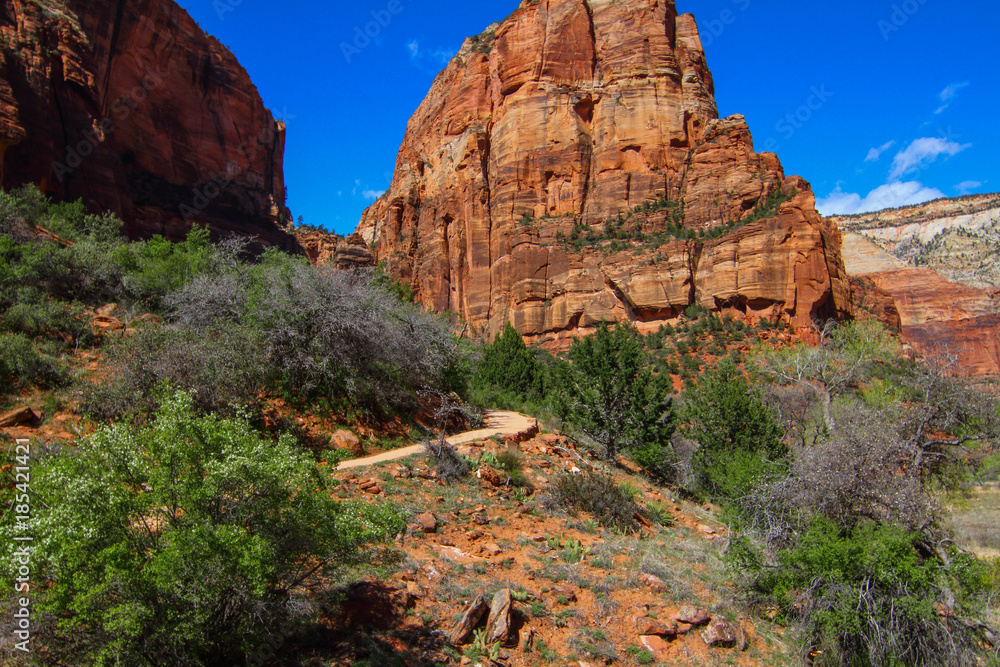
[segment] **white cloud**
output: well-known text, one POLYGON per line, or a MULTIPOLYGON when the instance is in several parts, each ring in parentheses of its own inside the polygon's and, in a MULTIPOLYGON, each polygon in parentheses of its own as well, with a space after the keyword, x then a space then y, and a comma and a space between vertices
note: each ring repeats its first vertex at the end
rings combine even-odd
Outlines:
POLYGON ((941 114, 950 106, 950 102, 955 98, 960 90, 970 85, 970 82, 967 81, 948 85, 939 95, 940 99, 944 104, 935 111, 935 114, 941 114))
POLYGON ((824 216, 855 214, 918 204, 944 197, 944 193, 935 188, 929 188, 918 182, 891 182, 877 188, 864 197, 856 193, 844 193, 839 185, 830 195, 817 201, 817 208, 824 216))
POLYGON ((972 190, 977 189, 983 186, 983 183, 979 181, 971 181, 965 181, 957 185, 956 185, 954 189, 962 194, 968 194, 972 190))
POLYGON ((864 162, 874 162, 879 160, 882 154, 894 146, 897 143, 893 140, 886 143, 879 147, 870 149, 870 150, 864 162))
POLYGON ((362 192, 362 195, 366 200, 375 201, 385 193, 385 190, 366 190, 362 192))
POLYGON ((895 181, 905 174, 917 171, 929 165, 942 155, 953 156, 971 147, 971 144, 960 144, 935 137, 933 138, 921 138, 914 141, 905 149, 895 156, 890 175, 890 181, 895 181))
POLYGON ((440 48, 426 48, 421 46, 419 40, 415 39, 409 42, 405 45, 412 63, 420 69, 430 72, 435 73, 450 62, 456 52, 440 48))
POLYGON ((958 83, 954 83, 945 88, 940 94, 940 98, 942 102, 947 102, 954 98, 960 90, 970 85, 969 81, 958 83))

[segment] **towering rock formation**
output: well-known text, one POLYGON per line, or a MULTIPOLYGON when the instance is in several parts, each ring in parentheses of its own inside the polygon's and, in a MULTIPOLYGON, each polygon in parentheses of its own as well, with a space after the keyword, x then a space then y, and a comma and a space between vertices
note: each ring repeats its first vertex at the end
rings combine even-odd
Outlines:
POLYGON ((756 153, 744 117, 718 118, 712 81, 693 16, 678 14, 672 0, 528 0, 509 18, 468 41, 439 77, 409 123, 390 190, 365 213, 358 231, 396 278, 409 281, 425 306, 458 312, 479 329, 497 332, 508 320, 531 339, 559 339, 609 318, 653 323, 673 317, 694 304, 749 317, 777 317, 808 330, 813 320, 843 316, 849 306, 837 228, 818 216, 810 186, 800 179, 786 179, 777 156, 756 153))
POLYGON ((82 198, 93 209, 119 212, 133 236, 161 233, 174 238, 184 235, 192 222, 208 223, 215 229, 256 235, 271 243, 287 243, 289 239, 275 223, 285 216, 283 170, 284 126, 273 119, 247 75, 231 53, 216 40, 206 35, 183 9, 170 0, 4 0, 0 5, 0 181, 5 189, 32 181, 60 200, 82 198))

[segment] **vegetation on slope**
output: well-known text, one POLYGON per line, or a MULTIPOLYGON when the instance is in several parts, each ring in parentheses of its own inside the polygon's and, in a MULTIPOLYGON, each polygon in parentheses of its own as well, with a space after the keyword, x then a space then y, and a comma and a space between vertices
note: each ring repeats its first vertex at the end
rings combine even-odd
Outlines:
MULTIPOLYGON (((963 551, 955 542, 944 506, 979 476, 994 471, 1000 415, 991 394, 953 378, 948 363, 905 359, 891 335, 872 323, 829 325, 818 347, 795 346, 787 326, 763 320, 752 325, 692 307, 679 321, 644 336, 631 325, 603 325, 560 357, 527 347, 512 327, 482 347, 457 338, 446 321, 421 311, 379 273, 337 273, 272 250, 252 259, 237 240, 215 244, 197 228, 184 243, 126 241, 114 217, 86 215, 79 205, 51 205, 34 189, 0 195, 0 366, 6 401, 56 394, 93 420, 76 443, 33 443, 30 521, 7 512, 0 524, 6 540, 28 529, 37 539, 33 581, 38 664, 279 664, 274 646, 289 642, 286 663, 303 665, 316 632, 342 633, 338 597, 376 566, 396 567, 389 541, 430 504, 440 516, 471 516, 471 527, 448 533, 449 542, 473 542, 484 525, 560 525, 540 542, 523 536, 490 550, 532 554, 521 566, 527 579, 591 590, 595 617, 621 630, 632 612, 614 602, 652 576, 673 603, 729 591, 719 609, 757 618, 758 627, 792 627, 812 665, 965 664, 999 659, 993 619, 999 567, 963 551), (463 396, 485 407, 517 408, 540 416, 569 435, 466 452, 440 447, 438 480, 408 463, 371 481, 330 471, 340 454, 310 450, 303 426, 272 416, 276 405, 287 414, 327 414, 348 424, 412 426, 420 412, 468 412, 463 396), (692 548, 679 497, 696 501, 701 522, 726 521, 726 529, 698 528, 726 547, 713 555, 692 548), (109 336, 94 331, 95 311, 111 301, 125 331, 109 336), (491 502, 510 516, 484 517, 491 502), (723 580, 723 551, 735 589, 723 580)), ((562 591, 551 602, 511 584, 537 627, 574 633, 559 651, 541 641, 523 659, 540 664, 586 658, 647 665, 656 658, 646 647, 623 645, 578 617, 562 591)), ((461 657, 429 638, 453 622, 433 601, 456 603, 485 575, 515 578, 514 557, 488 565, 454 566, 422 607, 421 636, 440 656, 461 657)), ((375 642, 358 664, 389 664, 400 659, 375 642)), ((471 659, 500 654, 482 635, 464 650, 471 659)), ((6 553, 1 584, 13 592, 11 553, 6 553)), ((10 506, 21 492, 9 478, 0 492, 10 506)), ((411 583, 425 568, 401 564, 411 583)), ((729 658, 746 664, 738 647, 729 658)))

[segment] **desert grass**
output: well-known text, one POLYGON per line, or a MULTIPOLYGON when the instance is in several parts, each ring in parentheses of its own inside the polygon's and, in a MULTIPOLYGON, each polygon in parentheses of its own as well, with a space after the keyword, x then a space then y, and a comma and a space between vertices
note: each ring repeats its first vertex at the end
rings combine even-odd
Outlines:
POLYGON ((952 504, 948 523, 955 533, 955 539, 959 545, 983 558, 990 559, 1000 558, 1000 482, 994 482, 969 489, 970 496, 952 504))

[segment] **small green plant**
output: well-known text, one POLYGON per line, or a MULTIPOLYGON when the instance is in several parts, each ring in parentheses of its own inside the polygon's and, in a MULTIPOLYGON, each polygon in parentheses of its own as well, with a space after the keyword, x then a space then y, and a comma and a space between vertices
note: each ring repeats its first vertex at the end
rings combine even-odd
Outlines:
POLYGON ((658 502, 652 501, 647 504, 645 513, 649 519, 662 526, 667 527, 671 527, 674 523, 674 518, 667 506, 658 502))
POLYGON ((624 532, 636 530, 636 516, 639 511, 638 507, 610 476, 592 472, 578 474, 564 474, 557 479, 551 492, 558 503, 592 514, 603 525, 624 532))
POLYGON ((655 656, 647 649, 635 646, 631 646, 626 649, 626 653, 633 657, 639 665, 652 665, 655 661, 655 656))
POLYGON ((500 648, 498 644, 491 644, 487 643, 484 629, 477 629, 474 633, 472 642, 463 652, 465 656, 472 660, 477 660, 481 658, 486 657, 495 662, 499 657, 500 648))

